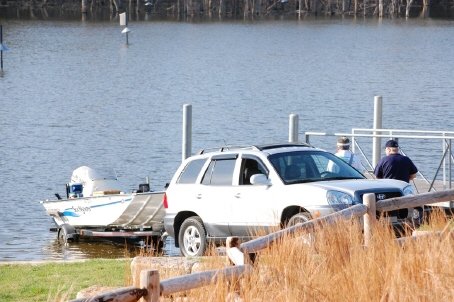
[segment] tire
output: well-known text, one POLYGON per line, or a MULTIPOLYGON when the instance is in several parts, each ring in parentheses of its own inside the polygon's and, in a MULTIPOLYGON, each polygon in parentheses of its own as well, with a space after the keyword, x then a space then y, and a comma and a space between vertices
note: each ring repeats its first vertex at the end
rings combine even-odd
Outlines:
POLYGON ((178 239, 180 250, 184 256, 188 257, 192 257, 203 256, 205 252, 207 246, 206 239, 206 231, 202 221, 198 216, 194 216, 186 219, 182 224, 180 228, 178 239))
POLYGON ((79 237, 79 236, 74 227, 70 225, 66 224, 63 224, 59 229, 57 234, 58 238, 58 241, 65 244, 78 241, 79 237))
POLYGON ((301 212, 292 216, 289 220, 287 224, 287 227, 290 227, 295 225, 298 223, 303 223, 308 221, 311 220, 310 214, 306 212, 301 212))
POLYGON ((57 234, 57 239, 59 243, 65 244, 66 242, 65 236, 64 232, 62 228, 59 228, 57 234))
MULTIPOLYGON (((308 221, 311 220, 310 214, 306 212, 301 212, 292 216, 289 220, 286 227, 290 227, 295 225, 299 223, 303 223, 308 221)), ((310 246, 314 244, 315 242, 315 234, 310 232, 305 234, 300 237, 303 243, 310 246)))

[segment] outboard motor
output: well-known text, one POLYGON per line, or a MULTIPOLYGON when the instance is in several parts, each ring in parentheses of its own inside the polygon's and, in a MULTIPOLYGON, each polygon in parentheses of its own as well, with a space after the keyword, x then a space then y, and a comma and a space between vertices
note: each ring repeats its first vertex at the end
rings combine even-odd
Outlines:
POLYGON ((150 190, 150 185, 149 183, 145 183, 143 184, 139 184, 139 190, 138 188, 137 193, 142 193, 149 192, 150 190))

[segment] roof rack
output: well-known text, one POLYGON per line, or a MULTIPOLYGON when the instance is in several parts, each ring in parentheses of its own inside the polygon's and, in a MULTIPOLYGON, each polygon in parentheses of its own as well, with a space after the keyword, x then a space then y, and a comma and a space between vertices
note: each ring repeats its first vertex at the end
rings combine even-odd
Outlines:
POLYGON ((261 151, 271 149, 287 147, 308 147, 315 148, 311 145, 306 143, 282 143, 278 144, 274 143, 274 144, 252 145, 227 146, 219 147, 208 148, 199 150, 198 155, 204 154, 204 153, 217 151, 220 152, 236 150, 256 150, 261 151))
POLYGON ((202 149, 196 154, 200 155, 208 152, 212 152, 216 151, 221 152, 233 150, 238 150, 242 149, 244 150, 257 148, 256 147, 252 145, 248 145, 240 146, 242 145, 237 146, 233 146, 233 145, 231 146, 216 147, 210 148, 202 149))
POLYGON ((311 145, 306 143, 300 142, 302 143, 291 143, 273 144, 266 144, 258 146, 255 146, 257 149, 261 151, 269 149, 281 148, 288 147, 306 147, 315 148, 311 145))

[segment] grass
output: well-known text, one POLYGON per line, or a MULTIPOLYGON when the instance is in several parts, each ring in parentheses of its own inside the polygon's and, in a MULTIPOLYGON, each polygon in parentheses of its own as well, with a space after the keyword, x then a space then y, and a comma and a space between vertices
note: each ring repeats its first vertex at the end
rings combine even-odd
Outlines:
POLYGON ((89 260, 82 262, 60 263, 0 265, 0 301, 4 302, 15 301, 61 301, 74 299, 79 290, 95 285, 99 285, 117 287, 122 287, 130 285, 130 260, 89 260))
MULTIPOLYGON (((427 237, 408 241, 402 246, 396 243, 395 233, 385 225, 380 223, 375 227, 370 246, 364 247, 361 226, 354 221, 345 221, 329 227, 316 230, 315 243, 309 246, 301 236, 284 238, 280 243, 260 252, 257 257, 253 272, 241 279, 239 293, 224 280, 212 285, 182 293, 173 297, 184 296, 186 301, 226 301, 227 296, 239 296, 245 301, 340 301, 454 301, 454 236, 447 235, 454 226, 451 220, 441 213, 434 213, 423 230, 445 230, 445 235, 440 237, 427 237)), ((120 287, 131 285, 130 260, 91 260, 84 262, 58 264, 22 265, 0 265, 0 301, 60 301, 73 299, 79 290, 94 285, 120 287)), ((224 257, 213 257, 205 261, 203 266, 207 269, 218 269, 226 266, 224 257)), ((162 279, 173 277, 163 271, 161 275, 162 279)))

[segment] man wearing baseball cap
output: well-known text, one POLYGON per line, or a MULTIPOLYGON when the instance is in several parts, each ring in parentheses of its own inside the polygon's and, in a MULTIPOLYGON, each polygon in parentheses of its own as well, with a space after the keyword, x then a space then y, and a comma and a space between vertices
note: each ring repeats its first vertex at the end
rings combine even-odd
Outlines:
POLYGON ((386 156, 381 159, 375 168, 374 173, 377 178, 381 178, 396 179, 404 181, 408 183, 416 177, 418 170, 410 158, 399 153, 399 149, 398 142, 394 140, 390 140, 386 142, 385 149, 386 156))

